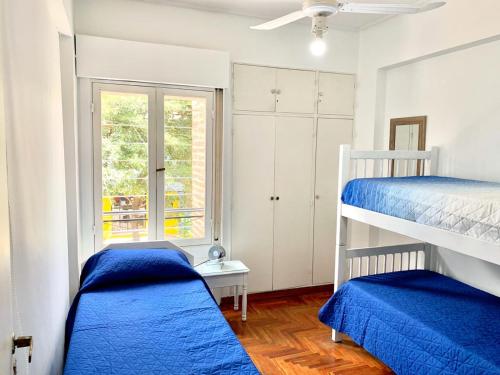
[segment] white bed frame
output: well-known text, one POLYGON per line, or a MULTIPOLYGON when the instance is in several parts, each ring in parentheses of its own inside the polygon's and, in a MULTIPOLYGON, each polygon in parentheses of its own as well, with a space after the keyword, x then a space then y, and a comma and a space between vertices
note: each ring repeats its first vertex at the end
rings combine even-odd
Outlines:
MULTIPOLYGON (((438 148, 434 147, 429 151, 362 151, 352 150, 350 145, 342 145, 340 149, 339 168, 337 223, 334 289, 336 291, 345 281, 353 277, 397 271, 415 269, 438 270, 435 247, 441 247, 496 264, 500 264, 500 244, 480 240, 460 234, 344 204, 340 201, 342 193, 348 181, 355 178, 372 177, 390 177, 392 166, 399 172, 403 165, 403 174, 399 173, 398 176, 416 175, 416 162, 420 163, 420 175, 437 175, 438 148), (348 219, 353 220, 416 239, 421 242, 403 245, 347 249, 348 219)), ((332 339, 337 342, 341 341, 340 333, 332 329, 332 339)))

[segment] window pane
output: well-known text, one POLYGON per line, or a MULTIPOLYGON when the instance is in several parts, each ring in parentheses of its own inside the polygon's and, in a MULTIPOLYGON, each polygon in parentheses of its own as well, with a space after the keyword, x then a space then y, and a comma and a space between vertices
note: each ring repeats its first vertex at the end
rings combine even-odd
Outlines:
POLYGON ((205 98, 172 96, 164 96, 164 127, 165 141, 164 145, 165 161, 165 209, 164 232, 166 238, 175 238, 198 239, 205 237, 205 201, 206 169, 206 118, 207 104, 205 98))
POLYGON ((148 96, 144 94, 113 92, 101 92, 101 132, 102 154, 102 196, 103 240, 104 244, 112 242, 138 241, 147 239, 148 233, 148 96))

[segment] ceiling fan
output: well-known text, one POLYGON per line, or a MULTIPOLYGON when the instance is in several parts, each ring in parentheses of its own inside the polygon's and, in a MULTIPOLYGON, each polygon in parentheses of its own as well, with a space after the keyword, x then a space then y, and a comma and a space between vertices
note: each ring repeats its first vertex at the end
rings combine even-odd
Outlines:
POLYGON ((323 35, 328 31, 327 18, 340 13, 354 13, 377 14, 395 15, 400 14, 411 14, 425 12, 445 5, 447 1, 437 1, 421 5, 399 4, 380 4, 362 3, 340 2, 336 0, 304 0, 302 10, 297 11, 276 19, 251 27, 256 30, 272 30, 307 17, 313 18, 312 31, 315 38, 311 44, 311 52, 315 55, 322 55, 326 49, 326 45, 322 39, 323 35))

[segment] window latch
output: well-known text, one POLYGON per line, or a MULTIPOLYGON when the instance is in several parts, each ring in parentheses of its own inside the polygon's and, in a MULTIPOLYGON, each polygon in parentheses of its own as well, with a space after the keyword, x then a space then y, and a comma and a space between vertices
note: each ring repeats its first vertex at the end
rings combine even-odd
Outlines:
POLYGON ((158 168, 157 167, 156 172, 161 172, 165 171, 165 168, 158 168))

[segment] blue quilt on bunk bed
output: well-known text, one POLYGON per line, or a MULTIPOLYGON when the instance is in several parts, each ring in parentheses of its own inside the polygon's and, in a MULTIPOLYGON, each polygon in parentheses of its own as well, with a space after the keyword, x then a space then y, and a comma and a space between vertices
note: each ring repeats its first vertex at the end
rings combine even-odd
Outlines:
POLYGON ((404 219, 488 241, 500 243, 500 183, 431 176, 420 177, 376 178, 366 178, 349 181, 343 192, 342 199, 343 203, 384 214, 404 219))
POLYGON ((173 250, 150 249, 146 250, 105 250, 91 257, 85 265, 81 279, 81 288, 69 313, 66 330, 67 352, 64 375, 105 374, 109 375, 168 374, 258 374, 257 370, 224 318, 200 275, 192 268, 183 254, 173 250))
POLYGON ((494 296, 442 275, 429 271, 415 270, 368 276, 353 279, 344 284, 320 310, 319 317, 322 322, 339 331, 347 334, 357 343, 384 362, 399 375, 461 374, 465 375, 486 374, 500 374, 500 298, 494 296))

